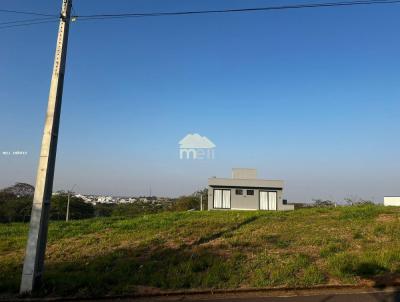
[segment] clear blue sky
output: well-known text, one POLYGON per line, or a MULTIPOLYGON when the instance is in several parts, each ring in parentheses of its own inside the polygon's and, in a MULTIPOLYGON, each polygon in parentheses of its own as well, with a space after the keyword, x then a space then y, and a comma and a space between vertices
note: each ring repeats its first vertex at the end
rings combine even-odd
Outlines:
MULTIPOLYGON (((381 201, 384 195, 400 195, 400 163, 399 159, 400 73, 400 5, 374 6, 197 16, 147 18, 73 23, 71 27, 54 189, 67 189, 76 183, 78 192, 129 195, 148 194, 150 184, 154 194, 172 196, 190 193, 206 185, 208 176, 228 177, 232 167, 255 167, 263 178, 282 179, 286 181, 286 197, 291 201, 308 201, 318 197, 340 200, 348 196, 357 196, 381 201), (178 141, 189 133, 205 135, 217 145, 215 159, 207 161, 181 161, 178 156, 178 141)), ((58 24, 49 24, 0 30, 0 151, 24 150, 29 153, 25 156, 0 156, 0 188, 21 181, 34 184, 49 88, 58 24)), ((139 12, 249 7, 291 3, 295 1, 219 0, 136 0, 102 1, 76 0, 74 4, 76 14, 139 12)), ((32 1, 2 0, 0 8, 58 13, 61 1, 32 1)), ((0 13, 0 22, 32 17, 0 13)))

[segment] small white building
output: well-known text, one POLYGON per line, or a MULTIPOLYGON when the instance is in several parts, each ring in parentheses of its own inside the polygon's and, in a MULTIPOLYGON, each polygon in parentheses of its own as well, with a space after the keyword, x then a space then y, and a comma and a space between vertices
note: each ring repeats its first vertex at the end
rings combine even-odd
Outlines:
POLYGON ((232 178, 219 178, 213 177, 208 180, 208 210, 257 210, 280 211, 294 210, 294 205, 287 204, 283 197, 283 192, 284 182, 281 180, 272 180, 258 179, 256 169, 233 168, 232 173, 232 178))
POLYGON ((387 196, 385 197, 384 198, 384 205, 387 206, 400 206, 400 198, 399 196, 395 197, 397 196, 387 196))

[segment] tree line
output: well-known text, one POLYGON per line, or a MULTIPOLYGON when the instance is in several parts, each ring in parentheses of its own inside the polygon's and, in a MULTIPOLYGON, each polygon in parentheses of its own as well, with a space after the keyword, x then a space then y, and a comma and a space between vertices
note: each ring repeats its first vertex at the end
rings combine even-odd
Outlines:
MULTIPOLYGON (((196 192, 188 196, 182 196, 178 198, 172 199, 168 202, 161 202, 155 203, 138 201, 133 203, 125 204, 100 204, 93 205, 89 203, 85 203, 82 199, 74 196, 70 196, 69 219, 82 219, 98 217, 109 217, 113 216, 132 217, 143 214, 147 214, 156 213, 164 211, 177 211, 200 210, 200 196, 203 196, 203 203, 204 209, 207 209, 207 189, 196 192)), ((0 222, 4 223, 11 222, 28 222, 31 215, 33 196, 17 196, 11 193, 5 192, 0 192, 0 222)), ((50 220, 65 220, 67 211, 68 195, 65 191, 52 196, 50 207, 50 220)))

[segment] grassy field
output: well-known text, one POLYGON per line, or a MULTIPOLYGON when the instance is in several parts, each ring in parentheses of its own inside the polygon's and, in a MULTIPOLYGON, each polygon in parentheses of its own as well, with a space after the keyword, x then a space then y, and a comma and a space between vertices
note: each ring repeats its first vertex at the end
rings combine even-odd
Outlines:
MULTIPOLYGON (((142 216, 133 219, 115 218, 90 219, 70 222, 50 222, 44 285, 38 295, 68 295, 81 296, 130 293, 157 290, 264 287, 289 286, 310 286, 322 284, 374 284, 395 280, 400 274, 400 209, 377 206, 356 206, 350 207, 301 209, 292 212, 172 212, 142 216)), ((20 223, 0 225, 0 295, 16 294, 18 289, 28 225, 20 223)))

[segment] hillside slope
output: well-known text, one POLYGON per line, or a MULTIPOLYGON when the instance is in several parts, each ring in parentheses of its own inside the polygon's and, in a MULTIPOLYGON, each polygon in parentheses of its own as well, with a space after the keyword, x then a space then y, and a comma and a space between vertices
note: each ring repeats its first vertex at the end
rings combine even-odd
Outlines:
MULTIPOLYGON (((374 284, 393 280, 400 276, 400 209, 377 206, 321 209, 303 209, 292 212, 173 212, 142 216, 132 219, 105 218, 66 222, 51 222, 46 261, 45 284, 40 293, 63 295, 76 295, 81 296, 128 293, 161 289, 270 287, 281 286, 311 286, 319 284, 374 284)), ((28 225, 20 223, 0 225, 0 295, 15 294, 18 290, 28 225)))

